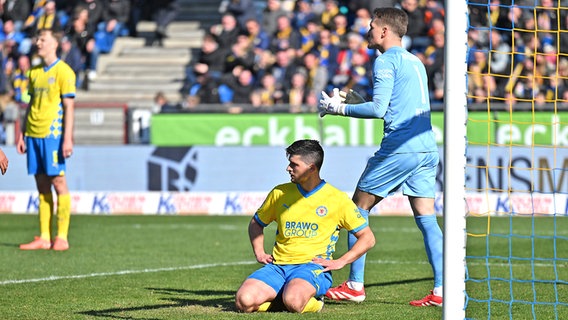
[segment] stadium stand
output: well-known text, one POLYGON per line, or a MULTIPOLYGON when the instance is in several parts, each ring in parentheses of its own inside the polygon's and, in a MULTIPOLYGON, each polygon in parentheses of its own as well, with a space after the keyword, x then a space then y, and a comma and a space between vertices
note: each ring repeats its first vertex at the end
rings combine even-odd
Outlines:
POLYGON ((156 23, 152 21, 140 21, 136 26, 137 37, 118 37, 110 54, 100 56, 97 67, 97 80, 88 83, 87 90, 83 89, 77 96, 77 101, 94 102, 120 102, 141 105, 151 104, 157 91, 162 91, 170 101, 179 101, 185 75, 185 69, 191 59, 193 54, 201 45, 204 29, 219 21, 220 17, 218 10, 221 0, 179 0, 179 10, 175 20, 167 28, 167 38, 163 39, 163 46, 153 46, 154 34, 156 27, 156 23))

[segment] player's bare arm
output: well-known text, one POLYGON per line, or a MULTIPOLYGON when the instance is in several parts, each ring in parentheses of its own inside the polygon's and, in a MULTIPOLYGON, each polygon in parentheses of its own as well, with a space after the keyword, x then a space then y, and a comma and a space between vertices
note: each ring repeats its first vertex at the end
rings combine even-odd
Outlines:
POLYGON ((73 151, 73 145, 74 111, 74 98, 63 98, 64 112, 64 127, 63 151, 64 157, 68 158, 72 155, 73 151))
POLYGON ((19 134, 16 143, 16 149, 19 154, 24 154, 26 151, 26 146, 24 137, 24 133, 26 130, 28 115, 32 106, 28 105, 24 117, 22 118, 22 122, 19 134))
POLYGON ((2 174, 3 176, 6 172, 8 167, 8 159, 2 150, 1 148, 0 151, 0 171, 2 174))
POLYGON ((342 269, 346 265, 354 261, 360 257, 369 250, 375 245, 375 238, 373 232, 368 226, 363 229, 359 231, 354 234, 357 240, 354 246, 348 251, 338 259, 330 260, 325 259, 321 258, 314 258, 312 261, 325 267, 323 272, 342 269))
POLYGON ((266 253, 264 249, 264 233, 263 235, 264 228, 253 218, 250 223, 248 228, 250 241, 252 246, 255 257, 258 262, 264 264, 272 263, 273 259, 272 255, 266 253))

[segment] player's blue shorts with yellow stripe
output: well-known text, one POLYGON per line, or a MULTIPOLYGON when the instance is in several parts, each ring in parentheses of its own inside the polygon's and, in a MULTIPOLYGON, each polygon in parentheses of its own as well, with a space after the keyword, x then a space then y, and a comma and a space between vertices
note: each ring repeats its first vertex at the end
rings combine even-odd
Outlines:
POLYGON ((64 175, 66 168, 62 150, 62 138, 42 138, 26 137, 26 144, 27 162, 28 174, 32 175, 39 174, 45 174, 49 176, 57 176, 64 175))
POLYGON ((404 195, 427 198, 434 198, 437 168, 439 160, 438 152, 410 153, 391 154, 385 155, 377 153, 367 161, 367 165, 357 184, 357 188, 361 190, 384 198, 401 188, 404 195))
POLYGON ((320 296, 325 294, 332 284, 332 279, 331 272, 322 272, 323 266, 313 263, 307 263, 305 264, 277 265, 273 264, 267 264, 262 267, 251 274, 249 277, 255 279, 262 281, 272 287, 277 294, 281 294, 285 284, 291 280, 298 278, 303 279, 313 285, 316 290, 316 297, 320 296))

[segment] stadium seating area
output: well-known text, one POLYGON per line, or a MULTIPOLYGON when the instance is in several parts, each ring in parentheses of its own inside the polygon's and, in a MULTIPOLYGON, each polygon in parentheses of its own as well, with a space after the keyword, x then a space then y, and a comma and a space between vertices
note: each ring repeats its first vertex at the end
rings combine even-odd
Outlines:
MULTIPOLYGON (((407 49, 421 58, 427 67, 433 110, 441 110, 444 92, 444 0, 390 0, 362 1, 332 0, 171 0, 164 1, 136 0, 12 0, 4 2, 2 13, 2 72, 0 76, 0 108, 4 122, 13 120, 12 105, 25 105, 27 88, 26 69, 39 62, 34 54, 33 33, 39 26, 59 29, 65 33, 61 55, 78 73, 78 106, 117 105, 144 109, 150 112, 312 112, 316 109, 320 92, 334 87, 354 89, 367 98, 371 93, 371 63, 378 53, 367 49, 365 37, 373 8, 380 6, 398 6, 408 13, 410 21, 408 33, 403 42, 407 49)), ((478 103, 494 101, 496 108, 515 107, 520 109, 528 102, 543 106, 553 101, 566 102, 568 98, 565 81, 568 74, 567 33, 555 31, 567 29, 568 15, 554 0, 543 0, 538 9, 533 11, 534 1, 492 0, 487 13, 485 0, 469 1, 470 18, 469 97, 472 109, 478 103), (489 33, 489 26, 498 26, 489 33)), ((124 114, 114 112, 120 116, 110 122, 124 122, 124 114)), ((92 125, 92 114, 82 115, 92 125)), ((7 139, 0 129, 0 144, 7 139)), ((115 135, 114 140, 126 140, 115 135)))

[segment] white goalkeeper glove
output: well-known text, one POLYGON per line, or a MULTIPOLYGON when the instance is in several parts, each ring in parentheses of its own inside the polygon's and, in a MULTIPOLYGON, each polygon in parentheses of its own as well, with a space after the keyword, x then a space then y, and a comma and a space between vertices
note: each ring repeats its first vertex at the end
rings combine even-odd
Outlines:
POLYGON ((364 98, 357 92, 349 88, 349 92, 340 91, 340 97, 342 98, 342 102, 346 104, 358 104, 366 102, 364 98))
POLYGON ((333 96, 329 97, 326 92, 322 91, 322 98, 320 101, 319 109, 319 113, 320 117, 324 117, 326 114, 339 115, 345 115, 345 105, 342 101, 338 88, 333 88, 333 96))

